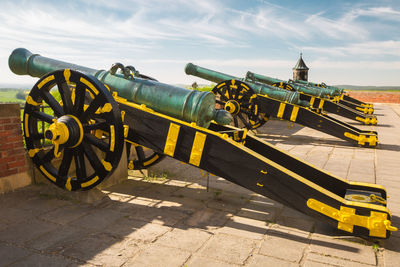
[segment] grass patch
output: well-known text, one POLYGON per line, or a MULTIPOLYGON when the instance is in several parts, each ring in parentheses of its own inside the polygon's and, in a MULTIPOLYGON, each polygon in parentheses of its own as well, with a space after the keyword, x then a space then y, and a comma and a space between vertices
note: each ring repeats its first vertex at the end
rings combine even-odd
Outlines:
POLYGON ((191 87, 187 87, 187 89, 201 91, 211 91, 215 86, 215 84, 209 84, 211 85, 200 86, 196 88, 191 87))
POLYGON ((149 173, 149 175, 145 175, 143 178, 143 180, 151 182, 154 181, 164 181, 168 179, 168 173, 166 172, 162 172, 161 174, 153 173, 149 173))
POLYGON ((4 90, 0 90, 0 103, 16 103, 21 104, 25 103, 25 100, 19 99, 16 96, 17 94, 21 92, 21 90, 15 89, 2 89, 4 90))

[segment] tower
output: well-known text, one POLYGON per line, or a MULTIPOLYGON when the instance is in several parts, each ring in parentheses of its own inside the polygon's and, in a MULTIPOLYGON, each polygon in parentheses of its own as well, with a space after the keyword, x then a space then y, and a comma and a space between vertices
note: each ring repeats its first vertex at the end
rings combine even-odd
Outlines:
POLYGON ((302 58, 302 53, 300 53, 300 57, 295 66, 293 69, 293 80, 299 80, 308 81, 308 71, 309 69, 304 62, 302 58))

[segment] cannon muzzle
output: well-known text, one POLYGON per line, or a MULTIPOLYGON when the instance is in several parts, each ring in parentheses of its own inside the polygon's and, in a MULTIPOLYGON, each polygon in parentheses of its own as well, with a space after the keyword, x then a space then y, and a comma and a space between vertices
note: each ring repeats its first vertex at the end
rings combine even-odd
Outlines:
POLYGON ((240 80, 245 82, 253 89, 255 93, 260 94, 266 95, 272 98, 282 101, 286 101, 290 103, 305 106, 309 106, 309 102, 300 100, 300 96, 298 92, 293 92, 269 85, 256 82, 250 82, 245 79, 240 78, 219 72, 208 69, 195 65, 191 63, 188 63, 185 68, 185 74, 196 76, 213 82, 218 83, 222 82, 226 80, 240 80))
POLYGON ((109 86, 111 90, 117 92, 119 96, 138 104, 144 104, 148 107, 158 112, 189 122, 196 122, 197 125, 207 128, 213 119, 218 123, 223 124, 229 124, 233 119, 231 115, 225 111, 217 111, 215 108, 215 96, 210 92, 203 92, 191 90, 158 82, 153 80, 144 79, 131 76, 126 77, 113 71, 98 70, 45 57, 33 53, 23 48, 18 48, 13 51, 9 58, 9 67, 15 74, 22 75, 29 75, 35 77, 41 77, 50 72, 61 69, 69 69, 76 70, 88 75, 94 76, 103 83, 109 86))

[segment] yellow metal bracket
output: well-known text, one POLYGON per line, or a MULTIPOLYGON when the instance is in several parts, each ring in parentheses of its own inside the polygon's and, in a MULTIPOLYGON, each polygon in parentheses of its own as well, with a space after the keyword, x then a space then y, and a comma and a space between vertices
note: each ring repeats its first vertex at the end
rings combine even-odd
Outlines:
POLYGON ((375 237, 386 238, 387 231, 396 231, 399 230, 395 227, 391 226, 391 221, 387 219, 387 214, 385 213, 373 211, 370 212, 370 216, 356 215, 356 210, 352 208, 341 206, 339 210, 321 202, 317 200, 313 199, 308 199, 307 204, 308 207, 333 219, 338 221, 338 229, 346 231, 352 233, 354 226, 358 226, 366 228, 369 230, 369 235, 375 237))
POLYGON ((34 100, 33 99, 29 94, 26 99, 26 103, 34 106, 38 106, 42 104, 44 102, 37 102, 34 100))
POLYGON ((32 149, 28 150, 28 155, 32 158, 41 150, 43 150, 43 148, 34 148, 36 149, 32 149))
POLYGON ((372 125, 376 125, 377 123, 377 119, 375 117, 369 118, 365 118, 365 119, 360 117, 356 117, 356 120, 360 121, 367 125, 371 124, 372 125))
POLYGON ((352 134, 348 132, 346 132, 345 131, 344 136, 357 141, 359 145, 365 145, 365 143, 369 143, 369 146, 376 146, 378 142, 377 136, 373 135, 372 135, 368 137, 366 135, 360 134, 359 136, 352 134))

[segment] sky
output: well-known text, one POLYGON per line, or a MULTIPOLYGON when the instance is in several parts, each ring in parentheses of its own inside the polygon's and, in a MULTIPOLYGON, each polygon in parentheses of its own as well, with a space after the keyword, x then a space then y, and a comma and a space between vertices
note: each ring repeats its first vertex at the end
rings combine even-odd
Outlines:
POLYGON ((8 68, 8 57, 15 48, 24 47, 33 53, 97 69, 108 69, 115 62, 133 66, 142 73, 154 77, 163 83, 176 84, 211 84, 205 80, 185 74, 184 67, 188 62, 242 78, 249 71, 285 80, 292 78, 292 71, 301 53, 306 64, 309 68, 309 81, 336 84, 391 86, 400 86, 400 0, 354 0, 350 1, 332 0, 291 1, 287 0, 138 0, 71 0, 67 1, 33 0, 0 0, 0 85, 33 85, 38 79, 14 74, 8 68))

